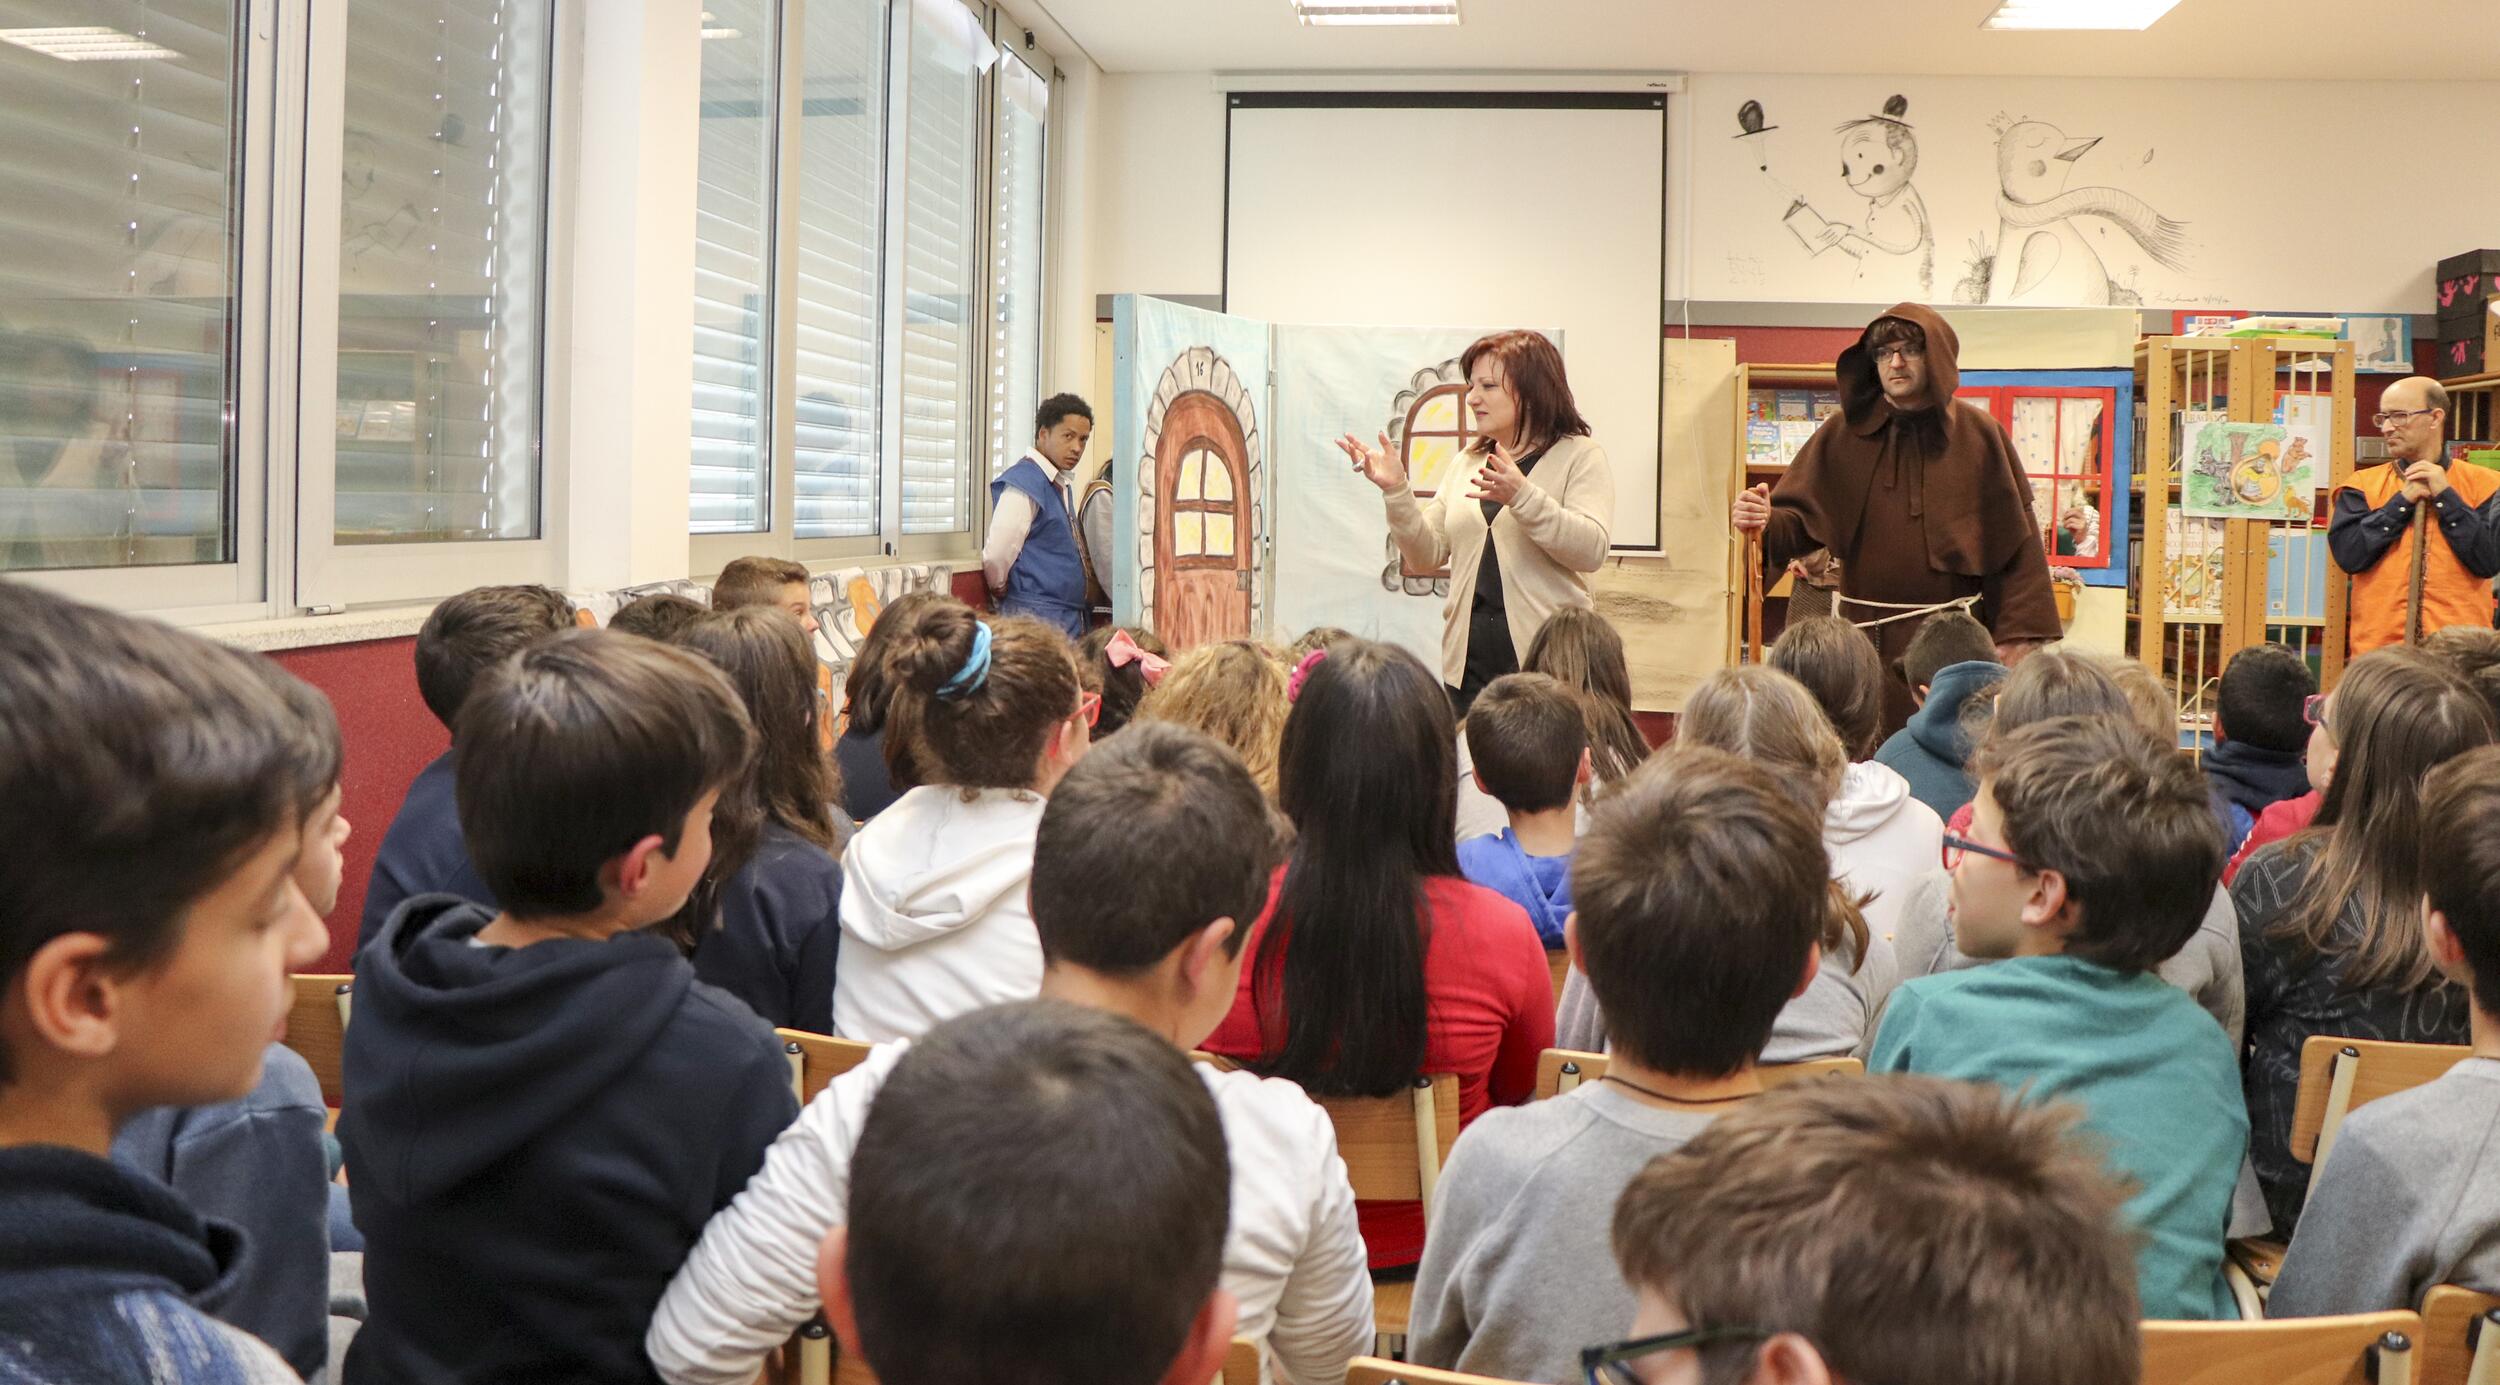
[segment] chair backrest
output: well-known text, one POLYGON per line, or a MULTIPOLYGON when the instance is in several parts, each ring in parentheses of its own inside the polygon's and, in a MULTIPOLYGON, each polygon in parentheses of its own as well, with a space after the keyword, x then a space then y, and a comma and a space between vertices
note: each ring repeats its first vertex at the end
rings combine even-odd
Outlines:
POLYGON ((2290 1137, 2290 1153, 2303 1163, 2322 1164, 2330 1150, 2338 1127, 2350 1111, 2373 1100, 2434 1080, 2472 1053, 2468 1046, 2400 1043, 2319 1035, 2308 1038, 2302 1048, 2299 1083, 2290 1137))
POLYGON ((1558 1005, 1564 990, 1571 968, 1568 951, 1564 949, 1548 949, 1548 956, 1554 994, 1558 1005))
POLYGON ((2149 1321, 2142 1324, 2143 1385, 2412 1385, 2416 1344, 2423 1338, 2423 1318, 2409 1310, 2343 1316, 2254 1322, 2193 1322, 2149 1321))
POLYGON ((1348 1385, 1516 1385, 1516 1383, 1491 1377, 1420 1367, 1373 1357, 1357 1357, 1350 1363, 1346 1379, 1348 1385))
POLYGON ((341 1062, 344 1034, 351 1008, 352 976, 347 974, 306 974, 292 975, 293 994, 284 1043, 304 1059, 316 1077, 326 1105, 336 1108, 343 1103, 343 1084, 341 1062))
MULTIPOLYGON (((1542 1099, 1565 1093, 1584 1082, 1600 1080, 1608 1070, 1609 1058, 1607 1054, 1576 1050, 1546 1049, 1540 1055, 1533 1098, 1542 1099)), ((1865 1066, 1858 1058, 1846 1056, 1758 1066, 1756 1072, 1766 1089, 1809 1078, 1827 1076, 1862 1076, 1865 1066)))
POLYGON ((1428 1204, 1441 1167, 1457 1137, 1459 1122, 1458 1080, 1453 1074, 1421 1077, 1407 1094, 1373 1098, 1321 1098, 1317 1102, 1330 1117, 1354 1196, 1359 1200, 1420 1201, 1428 1204))
POLYGON ((793 1092, 803 1107, 833 1080, 863 1063, 873 1050, 867 1043, 787 1028, 777 1028, 775 1033, 783 1042, 784 1052, 790 1063, 793 1092))
POLYGON ((2423 1334, 2418 1349, 2417 1385, 2500 1385, 2500 1319, 2488 1316, 2500 1311, 2500 1297, 2452 1285, 2439 1285, 2430 1289, 2422 1304, 2423 1334))
MULTIPOLYGON (((1235 1337, 1230 1344, 1218 1375, 1209 1385, 1260 1385, 1261 1350, 1258 1341, 1245 1337, 1235 1337)), ((852 1356, 842 1356, 832 1369, 831 1385, 879 1385, 878 1379, 864 1361, 852 1356)), ((824 1376, 806 1377, 803 1366, 796 1385, 823 1385, 824 1376)))

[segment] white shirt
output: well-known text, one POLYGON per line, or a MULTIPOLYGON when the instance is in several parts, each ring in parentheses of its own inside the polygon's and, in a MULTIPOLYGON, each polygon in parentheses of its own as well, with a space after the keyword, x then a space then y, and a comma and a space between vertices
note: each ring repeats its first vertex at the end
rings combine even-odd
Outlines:
MULTIPOLYGON (((1263 1372, 1296 1385, 1343 1385, 1348 1361, 1371 1347, 1372 1290, 1351 1191, 1328 1117, 1293 1083, 1196 1066, 1217 1104, 1228 1146, 1231 1203, 1221 1282, 1241 1302, 1237 1333, 1263 1342, 1263 1372)), ((833 1081, 773 1144, 753 1181, 711 1221, 662 1297, 646 1335, 646 1354, 669 1385, 750 1385, 768 1354, 819 1311, 815 1255, 826 1233, 845 1219, 849 1164, 873 1099, 909 1044, 881 1043, 861 1066, 833 1081)))
POLYGON ((955 786, 925 785, 909 790, 858 832, 844 850, 840 964, 835 971, 834 1024, 840 1037, 873 1043, 917 1036, 947 1019, 990 1004, 1033 997, 1039 990, 1044 962, 1027 900, 1036 835, 1045 804, 1041 795, 1024 790, 984 789, 969 794, 955 786))
MULTIPOLYGON (((982 566, 988 588, 993 592, 1004 591, 1008 576, 1023 547, 1037 513, 1031 497, 1012 487, 1001 490, 982 551, 982 566)), ((1068 508, 1067 475, 1055 462, 1030 449, 1023 458, 1035 461, 1060 495, 1063 509, 1068 508)))

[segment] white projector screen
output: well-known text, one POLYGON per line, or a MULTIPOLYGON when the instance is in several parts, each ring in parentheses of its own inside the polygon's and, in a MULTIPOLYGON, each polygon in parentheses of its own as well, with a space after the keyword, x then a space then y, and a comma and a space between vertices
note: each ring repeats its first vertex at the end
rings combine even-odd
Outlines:
MULTIPOLYGON (((1236 93, 1228 98, 1225 311, 1278 323, 1420 326, 1485 323, 1558 328, 1576 402, 1614 465, 1617 497, 1611 537, 1618 550, 1655 551, 1658 545, 1665 210, 1665 98, 1653 96, 1440 96, 1236 93)), ((1374 431, 1377 419, 1347 419, 1341 431, 1374 431)), ((1276 447, 1325 445, 1325 439, 1277 438, 1276 447)))

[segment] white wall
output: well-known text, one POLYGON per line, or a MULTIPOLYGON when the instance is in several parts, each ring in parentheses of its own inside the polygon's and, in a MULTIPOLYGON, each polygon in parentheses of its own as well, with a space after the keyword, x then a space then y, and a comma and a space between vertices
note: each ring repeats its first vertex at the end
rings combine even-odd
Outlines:
POLYGON ((1169 296, 1218 295, 1223 291, 1223 233, 1225 185, 1225 104, 1209 73, 1111 75, 1103 80, 1099 132, 1101 154, 1094 189, 1092 263, 1097 293, 1134 292, 1169 296))

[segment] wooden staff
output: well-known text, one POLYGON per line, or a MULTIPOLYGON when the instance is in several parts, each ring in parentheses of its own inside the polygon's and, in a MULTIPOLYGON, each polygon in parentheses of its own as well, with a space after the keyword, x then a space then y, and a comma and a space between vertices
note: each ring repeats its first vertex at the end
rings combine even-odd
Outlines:
POLYGON ((1748 662, 1759 665, 1763 657, 1763 642, 1762 638, 1764 587, 1761 531, 1746 533, 1744 558, 1747 602, 1748 662))
POLYGON ((2405 644, 2418 646, 2423 634, 2423 591, 2426 571, 2427 535, 2430 503, 2426 500, 2418 503, 2412 527, 2412 549, 2410 561, 2407 618, 2405 644))

